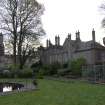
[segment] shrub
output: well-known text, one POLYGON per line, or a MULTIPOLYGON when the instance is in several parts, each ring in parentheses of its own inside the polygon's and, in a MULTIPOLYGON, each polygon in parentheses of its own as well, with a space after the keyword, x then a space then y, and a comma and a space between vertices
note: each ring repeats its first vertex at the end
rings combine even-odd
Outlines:
POLYGON ((11 72, 8 70, 3 70, 0 74, 0 78, 11 78, 11 72))
POLYGON ((63 68, 67 68, 68 67, 68 63, 64 63, 63 66, 63 68))
POLYGON ((23 70, 18 71, 18 77, 21 78, 32 78, 33 74, 32 76, 33 72, 32 69, 28 68, 24 68, 23 70))
POLYGON ((39 62, 33 63, 31 66, 32 71, 33 69, 33 75, 36 77, 34 78, 39 78, 39 75, 41 75, 40 72, 41 67, 42 69, 42 64, 40 60, 39 62))
POLYGON ((40 60, 39 62, 33 63, 31 66, 31 68, 37 68, 42 66, 42 64, 40 60))
POLYGON ((12 63, 11 65, 8 65, 9 71, 10 69, 11 77, 13 78, 17 78, 19 74, 19 65, 15 65, 15 67, 12 63))
POLYGON ((50 71, 50 75, 51 75, 57 74, 58 69, 62 68, 61 67, 60 63, 56 62, 50 65, 52 66, 49 68, 51 68, 50 71))
POLYGON ((82 66, 86 64, 86 60, 83 58, 79 58, 76 60, 71 61, 69 65, 69 69, 72 73, 74 75, 81 76, 82 72, 82 66))
POLYGON ((41 70, 43 73, 43 75, 52 75, 57 74, 58 69, 62 68, 61 67, 61 65, 57 62, 55 62, 55 63, 47 65, 43 65, 41 68, 41 70))
POLYGON ((43 79, 44 77, 44 70, 42 69, 40 69, 37 75, 38 80, 39 79, 43 79))
POLYGON ((59 69, 57 74, 59 75, 57 76, 63 76, 69 73, 68 69, 64 68, 60 68, 62 69, 59 69))
POLYGON ((37 86, 38 84, 36 79, 34 79, 33 82, 34 86, 37 86))
POLYGON ((43 71, 43 75, 50 75, 50 71, 51 69, 50 65, 43 65, 41 69, 43 71))

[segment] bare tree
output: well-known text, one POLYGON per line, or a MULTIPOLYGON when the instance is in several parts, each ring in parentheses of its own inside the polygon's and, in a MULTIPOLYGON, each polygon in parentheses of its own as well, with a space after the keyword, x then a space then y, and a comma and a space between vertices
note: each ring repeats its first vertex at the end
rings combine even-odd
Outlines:
POLYGON ((33 44, 33 43, 37 42, 39 38, 45 34, 45 33, 42 27, 41 18, 40 18, 43 13, 44 7, 35 0, 1 0, 0 7, 0 20, 2 24, 1 23, 1 28, 3 31, 4 32, 10 36, 11 42, 11 43, 13 46, 14 64, 19 63, 21 69, 24 66, 22 66, 25 62, 24 63, 22 62, 27 60, 22 59, 26 57, 27 58, 31 53, 32 48, 33 44), (18 58, 17 56, 18 54, 18 58))
MULTIPOLYGON (((105 14, 105 3, 102 3, 100 7, 103 13, 105 14)), ((105 28, 105 17, 104 17, 101 23, 103 28, 105 28)))

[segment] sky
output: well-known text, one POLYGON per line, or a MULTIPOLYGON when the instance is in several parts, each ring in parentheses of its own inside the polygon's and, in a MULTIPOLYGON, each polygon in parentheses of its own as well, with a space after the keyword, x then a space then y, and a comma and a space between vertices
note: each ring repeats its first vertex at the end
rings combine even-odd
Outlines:
POLYGON ((91 35, 93 27, 95 29, 96 33, 96 38, 97 42, 98 42, 102 43, 102 39, 105 35, 105 32, 101 25, 101 20, 102 22, 103 17, 105 17, 105 15, 100 8, 100 7, 104 0, 36 0, 40 3, 44 4, 45 10, 43 16, 41 17, 42 19, 43 27, 46 33, 46 37, 42 39, 42 42, 45 47, 46 43, 46 39, 50 39, 53 44, 55 43, 55 35, 59 35, 61 40, 61 44, 63 44, 64 41, 68 34, 69 33, 71 33, 72 37, 72 39, 75 39, 75 35, 76 31, 80 31, 81 40, 86 41, 90 40, 92 39, 92 35, 91 35))

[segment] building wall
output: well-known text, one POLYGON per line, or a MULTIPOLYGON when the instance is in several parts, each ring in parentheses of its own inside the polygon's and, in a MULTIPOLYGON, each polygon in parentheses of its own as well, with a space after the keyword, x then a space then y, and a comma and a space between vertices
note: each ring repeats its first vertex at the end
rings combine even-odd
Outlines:
POLYGON ((94 50, 86 50, 88 51, 83 51, 74 53, 73 55, 73 59, 81 58, 85 58, 87 62, 87 64, 94 64, 95 63, 95 59, 94 52, 95 54, 94 50))
POLYGON ((89 64, 96 64, 100 62, 100 63, 105 62, 105 47, 95 41, 95 32, 93 28, 92 35, 92 40, 84 42, 85 41, 81 41, 80 36, 80 32, 78 32, 80 31, 76 32, 76 39, 74 40, 71 39, 71 35, 69 34, 67 38, 65 40, 63 46, 56 46, 56 44, 54 45, 51 44, 51 40, 50 43, 50 45, 47 45, 47 48, 42 48, 45 50, 41 50, 41 53, 40 58, 42 62, 42 63, 51 64, 55 62, 59 62, 59 63, 63 64, 71 60, 74 60, 78 58, 82 58, 81 57, 86 59, 88 65, 89 64))

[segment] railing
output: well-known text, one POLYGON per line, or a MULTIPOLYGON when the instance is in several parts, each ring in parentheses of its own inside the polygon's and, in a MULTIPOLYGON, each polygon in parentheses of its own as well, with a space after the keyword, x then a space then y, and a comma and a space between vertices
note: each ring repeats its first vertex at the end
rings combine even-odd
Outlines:
POLYGON ((95 82, 105 82, 105 65, 86 65, 88 66, 83 66, 82 69, 82 77, 90 81, 95 82))

